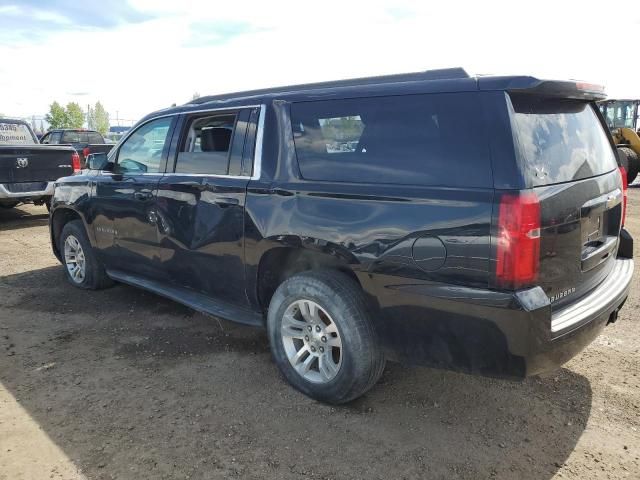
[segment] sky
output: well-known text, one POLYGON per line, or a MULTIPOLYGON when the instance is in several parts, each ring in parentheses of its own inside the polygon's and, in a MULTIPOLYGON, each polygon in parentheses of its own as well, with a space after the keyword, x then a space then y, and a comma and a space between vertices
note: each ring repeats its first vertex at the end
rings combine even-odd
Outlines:
POLYGON ((0 113, 12 116, 44 115, 54 100, 64 104, 73 100, 84 107, 101 100, 115 125, 117 119, 135 120, 152 111, 189 101, 195 92, 204 95, 291 84, 461 66, 471 74, 519 74, 558 79, 576 79, 603 84, 609 97, 640 97, 640 56, 638 49, 640 26, 640 8, 630 8, 621 15, 613 15, 623 9, 603 0, 473 1, 377 1, 324 0, 319 2, 294 1, 134 0, 129 1, 103 0, 0 0, 0 113))

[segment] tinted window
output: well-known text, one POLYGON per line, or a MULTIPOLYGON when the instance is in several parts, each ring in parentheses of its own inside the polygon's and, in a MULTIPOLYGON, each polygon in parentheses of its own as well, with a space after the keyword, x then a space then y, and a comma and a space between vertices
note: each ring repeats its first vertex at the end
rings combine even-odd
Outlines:
POLYGON ((62 136, 62 143, 81 143, 81 141, 80 132, 74 131, 65 131, 62 136))
POLYGON ((302 176, 307 179, 352 182, 483 187, 492 186, 490 163, 483 131, 482 117, 477 94, 472 93, 413 95, 294 103, 291 108, 292 123, 295 145, 302 176))
POLYGON ((511 95, 514 111, 513 115, 517 138, 525 160, 526 175, 532 187, 582 179, 605 173, 617 168, 615 155, 604 128, 597 117, 592 105, 582 101, 550 99, 540 97, 511 95))
POLYGON ((101 135, 95 132, 89 132, 88 135, 88 143, 95 144, 100 144, 104 143, 104 141, 101 135))
POLYGON ((50 144, 60 144, 62 135, 62 132, 52 132, 49 141, 50 144))
POLYGON ((0 122, 0 145, 34 145, 34 138, 26 125, 14 123, 4 123, 0 122))
POLYGON ((171 117, 165 117, 147 123, 141 126, 128 137, 120 147, 117 160, 119 172, 134 173, 159 173, 162 155, 167 139, 170 126, 172 121, 171 117))
POLYGON ((193 174, 212 174, 227 175, 229 166, 229 155, 236 118, 236 114, 219 114, 205 117, 197 117, 190 120, 187 132, 178 154, 175 172, 193 174))

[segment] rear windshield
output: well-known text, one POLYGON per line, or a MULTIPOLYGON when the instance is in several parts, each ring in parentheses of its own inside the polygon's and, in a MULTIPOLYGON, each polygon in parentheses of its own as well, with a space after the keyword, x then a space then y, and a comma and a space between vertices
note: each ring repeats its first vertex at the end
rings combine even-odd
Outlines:
POLYGON ((0 145, 33 145, 35 142, 27 126, 23 124, 9 123, 2 123, 0 120, 0 145))
POLYGON ((618 168, 615 155, 606 133, 595 112, 592 104, 582 101, 552 99, 523 95, 510 95, 514 111, 513 115, 517 139, 525 161, 526 176, 531 186, 540 186, 583 179, 603 174, 618 168))
POLYGON ((88 143, 88 137, 86 132, 70 131, 64 131, 62 138, 61 143, 65 144, 68 143, 88 143))
POLYGON ((492 187, 492 179, 488 147, 484 133, 480 103, 477 93, 452 93, 339 99, 294 103, 291 107, 291 120, 298 162, 303 178, 313 180, 361 183, 379 183, 435 186, 492 187))

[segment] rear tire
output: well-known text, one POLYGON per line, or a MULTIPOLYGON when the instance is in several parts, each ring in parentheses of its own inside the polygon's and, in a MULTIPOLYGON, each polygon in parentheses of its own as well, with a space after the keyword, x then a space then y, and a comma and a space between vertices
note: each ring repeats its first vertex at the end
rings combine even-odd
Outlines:
POLYGON ((87 236, 83 223, 79 220, 74 220, 64 225, 59 241, 59 251, 61 256, 67 279, 73 286, 84 289, 89 289, 94 290, 104 288, 112 285, 113 281, 107 276, 103 266, 97 259, 94 251, 87 236))
POLYGON ((292 386, 308 396, 317 400, 332 404, 346 403, 362 395, 376 384, 384 370, 385 360, 363 293, 360 288, 351 278, 337 271, 322 270, 302 273, 289 278, 279 286, 270 302, 267 325, 272 354, 279 369, 292 386))
POLYGON ((632 149, 628 147, 618 147, 619 156, 621 165, 624 167, 627 173, 627 180, 630 185, 636 178, 640 170, 640 158, 636 152, 632 149))

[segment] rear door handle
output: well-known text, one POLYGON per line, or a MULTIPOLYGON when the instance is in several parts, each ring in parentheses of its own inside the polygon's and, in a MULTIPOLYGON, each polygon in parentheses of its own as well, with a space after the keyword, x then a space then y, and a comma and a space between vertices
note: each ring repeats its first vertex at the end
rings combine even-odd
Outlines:
POLYGON ((239 205, 239 202, 240 203, 238 198, 230 197, 218 197, 213 201, 217 204, 222 205, 239 205))
POLYGON ((150 192, 143 191, 139 191, 134 193, 134 198, 141 201, 145 201, 151 199, 152 197, 152 193, 150 192))

